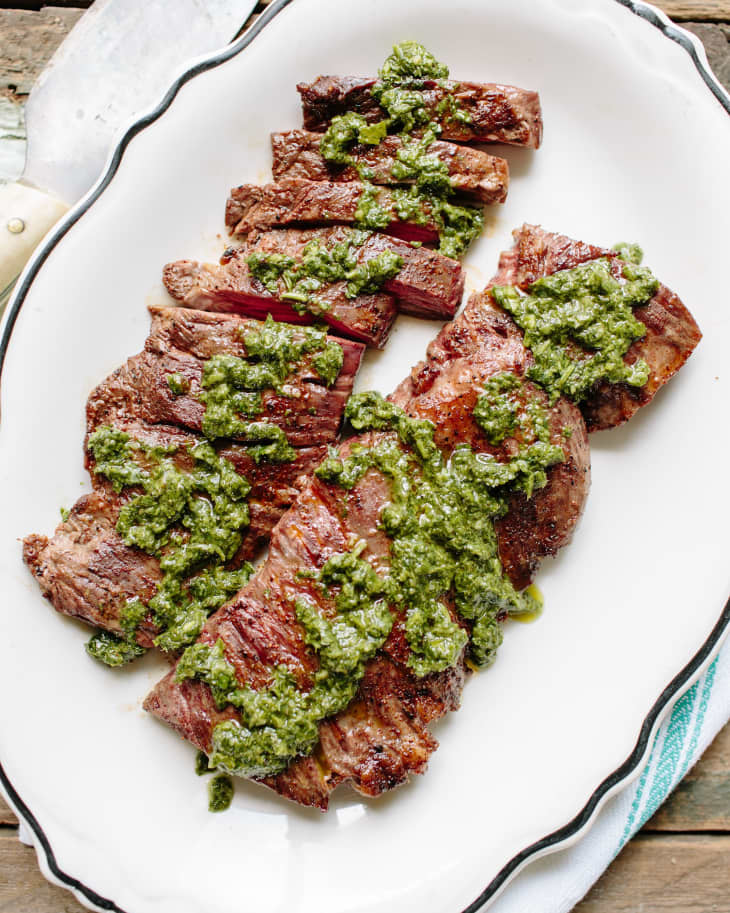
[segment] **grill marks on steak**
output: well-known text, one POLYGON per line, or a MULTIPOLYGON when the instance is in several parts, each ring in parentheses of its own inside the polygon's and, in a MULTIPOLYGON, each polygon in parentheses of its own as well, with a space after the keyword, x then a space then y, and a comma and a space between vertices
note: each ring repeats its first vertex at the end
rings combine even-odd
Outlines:
MULTIPOLYGON (((538 93, 511 86, 449 80, 425 81, 424 100, 429 117, 442 127, 441 138, 457 142, 502 143, 538 148, 542 137, 542 117, 538 93), (450 96, 457 101, 461 109, 469 115, 469 122, 465 123, 449 116, 449 106, 442 103, 450 96), (439 111, 440 104, 445 110, 439 111)), ((362 115, 371 123, 383 119, 386 115, 373 96, 372 90, 379 80, 365 77, 320 76, 311 83, 301 83, 296 87, 300 94, 305 128, 312 131, 324 131, 333 117, 354 111, 362 115)))
MULTIPOLYGON (((428 147, 427 154, 447 166, 454 191, 474 198, 484 204, 501 203, 506 199, 509 179, 508 162, 479 150, 435 139, 428 147)), ((353 182, 361 179, 358 170, 351 165, 343 166, 331 165, 320 153, 321 134, 301 129, 271 134, 273 161, 272 170, 275 180, 289 178, 315 181, 353 182)), ((352 147, 351 154, 361 164, 368 168, 370 182, 379 185, 390 185, 398 183, 392 176, 392 169, 398 160, 397 155, 404 145, 403 137, 396 135, 386 136, 377 146, 359 144, 352 147)))
MULTIPOLYGON (((87 430, 91 432, 100 425, 115 424, 121 419, 132 416, 150 424, 174 424, 196 431, 200 430, 206 406, 199 399, 204 361, 220 352, 244 357, 246 351, 244 334, 258 325, 233 316, 171 308, 150 308, 154 324, 143 351, 129 360, 92 391, 87 404, 87 430), (176 372, 189 382, 189 392, 176 396, 170 389, 166 378, 176 372)), ((280 391, 262 390, 263 411, 254 421, 272 422, 282 428, 292 446, 306 446, 330 442, 337 437, 345 404, 350 393, 364 347, 356 342, 336 339, 343 350, 343 367, 331 388, 325 387, 312 365, 312 356, 306 356, 280 391)))
MULTIPOLYGON (((677 295, 661 283, 656 293, 647 304, 634 310, 635 317, 646 325, 646 335, 632 344, 623 359, 629 364, 644 358, 650 369, 649 381, 642 387, 633 387, 625 383, 614 384, 604 381, 596 385, 586 399, 580 404, 589 432, 611 428, 624 423, 640 408, 650 402, 659 390, 683 365, 701 339, 701 333, 694 319, 677 295)), ((526 224, 514 232, 515 243, 512 249, 502 254, 498 271, 492 285, 511 284, 525 289, 539 278, 599 257, 610 258, 613 262, 615 271, 620 274, 620 265, 616 252, 576 241, 560 234, 548 232, 538 226, 526 224)))
MULTIPOLYGON (((255 233, 286 226, 296 227, 332 224, 353 224, 366 186, 356 181, 341 183, 303 180, 296 178, 285 178, 279 182, 265 185, 244 184, 233 189, 226 203, 225 224, 232 236, 244 239, 255 233)), ((424 220, 422 224, 403 220, 398 216, 395 199, 390 188, 380 186, 377 193, 378 204, 390 214, 392 221, 383 231, 404 240, 435 244, 439 237, 438 224, 430 216, 429 204, 424 202, 424 220)))
MULTIPOLYGON (((288 653, 293 670, 305 679, 308 662, 317 662, 313 653, 291 651, 299 629, 292 605, 302 588, 326 610, 323 599, 297 571, 319 570, 332 554, 346 550, 356 541, 364 539, 368 546, 362 554, 378 569, 388 568, 390 543, 378 525, 381 508, 390 501, 390 484, 378 471, 370 469, 349 492, 313 478, 275 529, 267 561, 241 592, 209 620, 201 639, 212 645, 220 637, 241 681, 253 683, 288 653), (270 610, 276 620, 273 630, 264 620, 270 610)), ((382 652, 368 664, 356 697, 346 710, 320 724, 320 743, 312 756, 295 759, 284 772, 262 781, 279 793, 300 803, 326 809, 330 791, 346 780, 363 794, 373 796, 406 781, 410 774, 422 772, 437 743, 426 727, 429 722, 458 707, 465 674, 463 656, 453 669, 418 680, 408 668, 402 621, 398 618, 382 652)), ((471 323, 460 316, 450 325, 463 340, 459 357, 431 372, 421 367, 427 381, 417 385, 418 370, 391 397, 411 415, 435 420, 437 441, 447 452, 458 442, 469 442, 478 450, 507 455, 518 443, 513 439, 491 448, 473 421, 471 410, 485 378, 504 370, 523 375, 527 357, 519 333, 486 298, 474 297, 470 305, 471 323)), ((497 528, 500 552, 508 574, 519 585, 526 585, 540 558, 568 542, 577 521, 589 486, 589 455, 584 425, 579 410, 562 400, 550 410, 551 441, 565 447, 566 462, 550 469, 548 485, 534 495, 538 506, 522 496, 513 496, 508 514, 497 528), (539 535, 549 535, 545 543, 529 528, 532 521, 541 525, 539 535), (560 431, 567 426, 573 433, 567 445, 560 431)), ((208 687, 197 682, 175 683, 173 670, 149 695, 144 707, 207 752, 215 723, 230 716, 232 710, 216 711, 208 687)), ((346 442, 340 449, 345 456, 356 440, 371 445, 383 435, 370 433, 346 442)))
MULTIPOLYGON (((399 274, 385 283, 382 292, 347 298, 347 281, 324 284, 315 296, 326 305, 320 316, 335 330, 378 348, 384 346, 396 315, 396 299, 399 310, 416 316, 445 319, 453 316, 461 301, 464 283, 464 273, 459 263, 432 250, 417 248, 388 236, 374 233, 355 252, 357 263, 361 264, 390 249, 404 260, 399 274)), ((316 240, 327 246, 346 241, 351 230, 338 225, 330 228, 274 230, 253 238, 246 245, 228 251, 219 266, 184 260, 167 264, 163 271, 163 281, 169 293, 186 307, 218 312, 232 311, 259 318, 269 313, 293 323, 307 323, 315 319, 311 313, 298 314, 289 303, 269 291, 259 280, 252 276, 246 261, 252 253, 280 253, 299 260, 307 243, 316 240)), ((279 295, 286 291, 280 282, 279 295)))

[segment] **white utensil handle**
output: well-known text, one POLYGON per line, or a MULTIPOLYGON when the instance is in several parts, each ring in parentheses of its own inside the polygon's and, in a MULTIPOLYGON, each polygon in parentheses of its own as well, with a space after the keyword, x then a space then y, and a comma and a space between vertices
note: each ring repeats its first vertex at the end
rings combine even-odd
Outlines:
POLYGON ((12 284, 20 273, 36 247, 48 231, 62 216, 69 208, 64 202, 46 193, 18 183, 0 185, 0 293, 12 284))

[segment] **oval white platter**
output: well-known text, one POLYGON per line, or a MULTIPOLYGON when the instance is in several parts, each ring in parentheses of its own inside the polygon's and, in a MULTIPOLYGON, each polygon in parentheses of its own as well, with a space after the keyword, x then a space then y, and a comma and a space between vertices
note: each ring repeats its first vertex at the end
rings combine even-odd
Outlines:
MULTIPOLYGON (((604 797, 636 774, 657 719, 715 652, 727 627, 729 494, 724 469, 729 446, 727 239, 730 235, 730 192, 727 164, 730 101, 709 74, 701 47, 647 6, 616 0, 382 0, 277 0, 240 43, 190 69, 155 110, 125 134, 99 184, 47 240, 26 271, 4 321, 0 471, 0 568, 3 584, 0 654, 0 752, 3 790, 30 828, 44 871, 92 908, 141 913, 452 913, 481 908, 524 862, 581 836, 604 797), (467 257, 470 288, 483 287, 516 226, 527 220, 600 244, 637 239, 656 275, 680 294, 698 319, 705 338, 680 375, 626 427, 592 437, 593 487, 573 544, 538 574, 547 609, 535 625, 510 624, 496 666, 467 683, 462 709, 434 727, 441 744, 425 776, 375 802, 340 790, 326 815, 297 808, 262 787, 240 782, 230 812, 210 816, 190 747, 142 712, 141 701, 165 668, 152 656, 117 674, 97 665, 83 653, 88 630, 52 612, 22 564, 19 537, 55 528, 59 506, 70 506, 89 485, 82 467, 83 409, 89 389, 141 346, 149 325, 145 305, 166 300, 159 281, 161 265, 179 257, 215 258, 223 247, 222 205, 231 185, 270 177, 268 133, 301 123, 295 84, 323 73, 374 73, 396 41, 417 38, 449 65, 455 78, 509 83, 540 90, 546 138, 538 153, 505 148, 513 172, 509 199, 488 213, 486 232, 467 257)), ((437 330, 433 324, 401 318, 385 353, 368 356, 358 387, 392 390, 437 330)))

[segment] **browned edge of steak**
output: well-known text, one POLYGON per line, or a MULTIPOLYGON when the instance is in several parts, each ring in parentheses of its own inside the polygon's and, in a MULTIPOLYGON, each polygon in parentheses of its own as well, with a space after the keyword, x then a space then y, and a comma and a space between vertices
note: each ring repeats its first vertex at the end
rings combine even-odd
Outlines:
MULTIPOLYGON (((428 147, 428 155, 437 159, 448 167, 452 190, 485 204, 502 203, 506 200, 509 181, 509 168, 506 160, 477 149, 435 139, 428 147)), ((348 182, 361 180, 359 170, 352 165, 339 166, 330 164, 320 152, 322 134, 299 129, 271 134, 274 179, 293 178, 314 181, 348 182)), ((393 165, 398 161, 397 154, 404 144, 402 136, 386 136, 378 145, 357 144, 353 147, 350 154, 361 164, 369 168, 369 180, 375 184, 389 185, 401 183, 392 176, 393 165)))
MULTIPOLYGON (((257 324, 236 317, 170 308, 150 308, 152 327, 143 350, 93 390, 87 403, 87 435, 107 423, 152 446, 178 446, 174 459, 183 469, 193 465, 187 449, 203 438, 193 433, 199 426, 200 406, 192 396, 172 397, 166 377, 176 369, 191 381, 191 394, 195 392, 194 380, 200 377, 202 361, 219 352, 245 356, 245 331, 257 324), (171 399, 190 401, 176 410, 168 405, 171 399)), ((120 610, 133 595, 148 602, 160 579, 159 562, 138 549, 125 546, 115 529, 121 504, 139 492, 128 488, 118 495, 104 478, 94 472, 93 456, 86 449, 86 463, 96 492, 82 497, 52 537, 30 536, 25 540, 23 557, 56 609, 118 634, 120 610)), ((271 530, 296 497, 300 477, 313 471, 326 454, 326 446, 338 433, 341 416, 363 353, 362 344, 336 339, 344 354, 344 366, 332 389, 336 395, 335 407, 326 407, 333 394, 315 382, 307 359, 282 395, 281 409, 290 408, 297 421, 281 422, 297 445, 293 462, 255 464, 246 445, 220 439, 214 446, 252 485, 249 497, 250 522, 231 568, 256 555, 269 536, 271 530), (311 399, 308 387, 321 390, 320 399, 311 399), (288 398, 285 394, 298 391, 304 396, 288 398)), ((150 621, 140 629, 140 644, 149 647, 154 628, 150 621)), ((266 419, 277 413, 268 409, 266 419)))
MULTIPOLYGON (((537 149, 541 145, 543 123, 538 93, 512 86, 449 80, 440 82, 428 81, 423 92, 426 108, 430 115, 442 128, 441 139, 460 142, 505 143, 537 149), (467 123, 449 116, 448 108, 439 113, 439 106, 448 95, 454 96, 460 106, 470 117, 467 123)), ((301 98, 304 128, 313 131, 324 131, 333 117, 352 111, 362 114, 370 123, 381 120, 385 115, 370 91, 378 81, 372 77, 320 76, 311 83, 301 83, 296 86, 301 98)))
MULTIPOLYGON (((589 432, 608 429, 624 423, 640 408, 650 402, 659 390, 682 367, 703 336, 695 320, 678 296, 661 283, 656 293, 647 304, 634 310, 635 317, 646 325, 646 334, 630 346, 624 358, 628 364, 644 358, 650 369, 649 381, 641 388, 624 383, 615 384, 605 381, 598 383, 580 405, 589 432)), ((499 271, 492 284, 511 284, 525 289, 539 278, 599 257, 611 258, 619 269, 616 251, 576 241, 564 235, 546 231, 539 226, 526 224, 513 232, 515 242, 512 249, 502 254, 499 271)))
MULTIPOLYGON (((237 316, 176 308, 151 308, 153 327, 142 352, 132 357, 92 391, 87 402, 87 431, 105 424, 115 424, 118 418, 134 417, 150 424, 174 424, 197 432, 201 430, 205 404, 199 400, 204 362, 212 355, 223 352, 239 356, 245 355, 244 331, 257 325, 237 316), (176 396, 170 388, 167 379, 173 373, 179 374, 190 384, 187 392, 176 396)), ((294 371, 281 391, 271 390, 262 391, 263 412, 256 420, 273 423, 282 429, 293 446, 310 446, 334 441, 338 434, 345 405, 351 391, 364 349, 361 343, 328 336, 343 349, 343 366, 333 385, 325 387, 312 364, 312 356, 306 356, 294 371)))

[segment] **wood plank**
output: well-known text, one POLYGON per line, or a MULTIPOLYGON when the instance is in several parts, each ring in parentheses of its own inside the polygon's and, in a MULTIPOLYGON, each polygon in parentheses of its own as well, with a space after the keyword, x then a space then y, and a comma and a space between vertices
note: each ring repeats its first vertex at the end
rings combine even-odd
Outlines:
POLYGON ((12 826, 17 827, 18 822, 14 814, 3 800, 0 797, 0 827, 5 827, 12 826))
POLYGON ((730 913, 730 835, 716 836, 642 835, 636 837, 624 850, 583 901, 574 908, 575 913, 680 913, 730 913))
POLYGON ((683 780, 672 795, 647 824, 645 831, 730 831, 730 725, 727 725, 719 734, 698 763, 683 780))
POLYGON ((654 4, 662 9, 670 18, 681 20, 692 20, 699 21, 706 20, 715 21, 730 20, 730 0, 660 0, 654 4))
POLYGON ((39 11, 0 10, 0 34, 2 38, 0 45, 0 89, 9 89, 20 95, 28 94, 34 82, 53 53, 69 32, 84 10, 75 8, 45 8, 39 11))
POLYGON ((0 832, 0 913, 88 913, 67 890, 52 885, 41 875, 34 850, 19 843, 15 831, 0 832))

